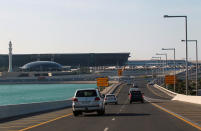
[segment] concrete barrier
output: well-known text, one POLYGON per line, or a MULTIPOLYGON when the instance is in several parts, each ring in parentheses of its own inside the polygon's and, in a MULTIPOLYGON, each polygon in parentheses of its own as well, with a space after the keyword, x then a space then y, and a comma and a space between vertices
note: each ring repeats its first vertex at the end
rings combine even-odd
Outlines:
POLYGON ((163 92, 172 97, 174 97, 178 94, 167 89, 156 84, 154 84, 154 87, 158 89, 163 92))
POLYGON ((154 87, 162 91, 168 95, 172 96, 174 98, 171 100, 176 100, 186 102, 197 104, 201 104, 201 96, 194 96, 179 94, 166 89, 165 88, 160 86, 156 84, 155 83, 154 87))
POLYGON ((178 94, 171 100, 176 100, 186 102, 197 104, 201 104, 201 96, 194 96, 186 95, 178 94))
POLYGON ((3 119, 16 116, 29 114, 31 113, 35 113, 45 111, 59 109, 69 107, 71 107, 72 101, 70 100, 66 100, 62 101, 47 102, 39 103, 23 104, 14 105, 0 106, 0 119, 3 119))
POLYGON ((107 94, 114 93, 116 88, 122 84, 123 83, 116 83, 118 84, 113 84, 109 87, 108 87, 101 92, 103 94, 107 94))
MULTIPOLYGON (((65 100, 63 101, 46 102, 39 103, 35 103, 25 104, 12 105, 0 106, 0 120, 7 118, 23 115, 34 113, 47 111, 59 109, 70 107, 72 106, 72 101, 70 100, 65 100)), ((114 91, 116 87, 117 87, 121 84, 114 84, 110 87, 106 88, 106 91, 100 93, 108 94, 106 93, 110 93, 114 91)))

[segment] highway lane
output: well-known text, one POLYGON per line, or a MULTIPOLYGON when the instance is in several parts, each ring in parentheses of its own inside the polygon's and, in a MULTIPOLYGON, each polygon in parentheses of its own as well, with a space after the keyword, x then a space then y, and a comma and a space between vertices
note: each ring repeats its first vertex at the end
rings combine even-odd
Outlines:
MULTIPOLYGON (((71 115, 51 122, 42 125, 29 129, 31 131, 68 131, 66 130, 73 131, 128 131, 132 130, 143 131, 171 131, 197 131, 197 129, 192 126, 161 110, 154 106, 148 102, 143 103, 145 104, 138 103, 128 104, 128 92, 129 86, 123 86, 119 92, 118 98, 119 100, 119 105, 106 105, 106 114, 103 116, 97 116, 96 113, 90 114, 85 114, 79 117, 75 117, 71 115)), ((155 95, 150 91, 146 87, 146 82, 141 79, 135 80, 139 86, 145 94, 145 96, 157 99, 168 100, 166 99, 155 95)))

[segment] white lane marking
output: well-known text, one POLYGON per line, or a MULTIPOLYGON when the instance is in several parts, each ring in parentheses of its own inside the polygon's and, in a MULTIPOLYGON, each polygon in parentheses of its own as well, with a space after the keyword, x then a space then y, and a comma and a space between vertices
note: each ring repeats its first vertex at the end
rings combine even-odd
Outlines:
POLYGON ((108 131, 109 129, 107 126, 104 130, 104 131, 108 131))
POLYGON ((149 102, 167 102, 172 100, 157 99, 156 99, 144 96, 144 99, 149 102))
POLYGON ((116 118, 111 119, 114 121, 115 119, 116 118))

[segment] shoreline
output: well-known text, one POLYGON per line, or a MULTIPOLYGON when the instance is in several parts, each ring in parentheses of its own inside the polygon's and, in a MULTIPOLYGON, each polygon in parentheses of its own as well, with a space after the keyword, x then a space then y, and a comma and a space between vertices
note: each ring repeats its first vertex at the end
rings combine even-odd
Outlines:
POLYGON ((41 81, 38 81, 34 82, 0 82, 0 84, 5 85, 7 85, 12 84, 10 85, 17 84, 96 84, 96 81, 51 81, 53 82, 49 81, 43 81, 45 82, 41 81))
MULTIPOLYGON (((7 85, 22 84, 95 84, 98 82, 96 81, 37 81, 33 82, 34 81, 30 82, 0 82, 0 85, 7 85)), ((109 83, 113 84, 118 83, 118 81, 109 81, 109 83)))

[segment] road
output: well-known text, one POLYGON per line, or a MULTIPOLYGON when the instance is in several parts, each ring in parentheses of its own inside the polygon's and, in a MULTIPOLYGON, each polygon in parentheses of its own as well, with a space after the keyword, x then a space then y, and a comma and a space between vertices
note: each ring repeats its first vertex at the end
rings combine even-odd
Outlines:
MULTIPOLYGON (((129 104, 128 99, 128 92, 129 86, 125 85, 120 86, 116 91, 117 96, 118 95, 119 105, 106 105, 106 114, 103 116, 97 116, 96 113, 89 114, 85 114, 81 116, 77 117, 72 116, 72 112, 71 109, 66 109, 58 111, 52 113, 54 117, 49 118, 49 120, 45 120, 40 122, 36 122, 35 124, 26 123, 26 117, 23 122, 28 126, 22 128, 21 126, 17 127, 16 125, 15 129, 23 129, 20 131, 26 131, 24 130, 33 131, 129 131, 133 130, 140 131, 198 131, 198 129, 168 113, 164 111, 153 105, 153 104, 157 104, 164 103, 171 99, 164 95, 160 96, 153 93, 155 92, 147 88, 144 80, 138 79, 136 84, 138 85, 141 90, 145 93, 145 97, 149 100, 153 100, 152 102, 138 103, 129 104), (153 102, 155 100, 159 100, 160 101, 153 102)), ((3 128, 7 130, 12 128, 3 128)), ((21 120, 17 120, 18 124, 21 120)), ((40 119, 40 117, 37 118, 40 119)), ((33 123, 33 117, 32 120, 33 123)))

